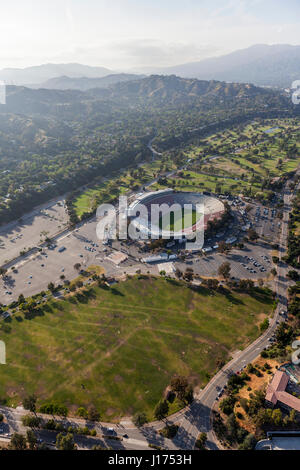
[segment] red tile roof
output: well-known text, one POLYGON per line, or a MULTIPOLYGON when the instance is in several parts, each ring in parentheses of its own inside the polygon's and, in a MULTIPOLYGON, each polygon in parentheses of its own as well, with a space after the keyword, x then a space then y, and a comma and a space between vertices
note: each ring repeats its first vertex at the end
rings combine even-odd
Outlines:
POLYGON ((290 394, 285 391, 289 381, 289 377, 286 373, 281 371, 277 371, 267 389, 266 400, 276 405, 278 401, 299 412, 300 412, 300 399, 297 398, 290 394))

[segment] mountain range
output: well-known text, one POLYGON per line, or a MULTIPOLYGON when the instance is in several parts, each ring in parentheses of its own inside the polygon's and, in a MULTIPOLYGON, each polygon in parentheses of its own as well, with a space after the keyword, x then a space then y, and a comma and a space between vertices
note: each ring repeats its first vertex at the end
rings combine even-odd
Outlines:
POLYGON ((128 112, 133 109, 143 109, 147 112, 151 109, 180 109, 180 107, 190 107, 212 112, 213 109, 224 109, 249 107, 254 108, 258 106, 286 107, 288 103, 287 97, 276 91, 260 88, 250 84, 243 84, 182 78, 174 75, 166 76, 155 75, 141 79, 117 83, 106 88, 96 88, 85 91, 75 90, 32 89, 27 87, 7 86, 7 96, 6 105, 0 105, 0 113, 13 113, 25 115, 55 116, 60 119, 73 119, 84 120, 89 116, 99 113, 103 116, 112 114, 116 109, 128 112))
POLYGON ((71 78, 67 76, 63 76, 52 78, 40 84, 26 85, 35 89, 40 88, 56 90, 77 90, 86 91, 90 89, 97 88, 106 88, 117 83, 141 79, 146 77, 145 75, 129 74, 121 73, 123 74, 111 74, 100 78, 76 77, 71 78))
MULTIPOLYGON (((160 68, 155 67, 145 70, 141 69, 139 73, 162 75, 175 75, 185 78, 196 78, 202 80, 213 80, 240 83, 251 83, 258 86, 270 87, 287 88, 291 86, 293 81, 300 79, 300 46, 284 45, 269 45, 262 44, 239 50, 226 55, 205 59, 197 62, 193 62, 170 67, 160 68)), ((116 83, 127 81, 136 80, 145 76, 134 73, 117 73, 104 67, 96 67, 73 63, 68 64, 47 64, 20 69, 7 68, 0 71, 0 79, 9 85, 21 85, 36 88, 58 89, 62 90, 73 89, 84 91, 93 88, 105 88, 116 83)))
POLYGON ((39 84, 51 79, 63 76, 66 76, 70 78, 79 78, 83 77, 90 78, 98 78, 106 76, 112 73, 112 71, 103 67, 94 67, 75 63, 61 64, 52 64, 50 63, 37 66, 28 67, 23 69, 17 68, 7 68, 0 70, 0 80, 4 80, 7 85, 22 85, 39 84))
POLYGON ((259 86, 265 86, 285 88, 290 87, 293 81, 300 79, 300 46, 284 45, 265 45, 255 45, 245 49, 238 50, 229 54, 218 57, 205 59, 201 61, 183 64, 173 67, 169 67, 162 69, 154 69, 153 72, 164 74, 175 74, 183 77, 194 78, 205 80, 216 80, 232 82, 248 83, 252 83, 259 86))

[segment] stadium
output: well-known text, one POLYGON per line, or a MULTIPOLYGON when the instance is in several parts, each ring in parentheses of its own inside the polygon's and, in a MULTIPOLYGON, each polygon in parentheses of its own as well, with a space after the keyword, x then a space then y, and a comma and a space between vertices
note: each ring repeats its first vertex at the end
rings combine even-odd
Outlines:
POLYGON ((197 231, 205 229, 209 221, 212 221, 220 218, 224 212, 224 204, 216 198, 202 193, 178 192, 171 189, 168 189, 159 191, 139 194, 135 201, 129 206, 128 215, 137 230, 147 237, 154 238, 160 237, 167 238, 171 236, 178 239, 189 236, 197 231), (155 204, 160 206, 160 214, 159 223, 154 223, 151 219, 151 210, 155 204), (147 209, 148 217, 144 216, 141 210, 141 206, 145 206, 147 209), (190 208, 183 211, 183 208, 188 205, 190 208), (198 205, 198 212, 195 210, 198 205))

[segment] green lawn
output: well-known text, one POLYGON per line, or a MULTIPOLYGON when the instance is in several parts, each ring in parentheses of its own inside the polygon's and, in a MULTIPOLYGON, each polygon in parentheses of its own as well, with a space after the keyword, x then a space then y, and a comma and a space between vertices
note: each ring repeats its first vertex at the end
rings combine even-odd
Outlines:
POLYGON ((281 176, 296 169, 298 165, 297 149, 300 153, 299 136, 299 126, 296 120, 286 119, 288 120, 270 120, 260 124, 256 122, 246 126, 238 131, 227 130, 204 139, 202 145, 197 145, 189 149, 185 154, 192 159, 190 166, 191 170, 197 169, 198 177, 196 172, 191 172, 191 178, 185 182, 176 180, 176 189, 190 190, 193 185, 201 189, 213 191, 216 186, 217 179, 210 176, 205 176, 205 173, 232 178, 226 180, 218 179, 222 191, 228 191, 233 194, 244 191, 250 188, 253 194, 263 193, 267 196, 266 192, 262 190, 262 184, 265 179, 281 176), (199 155, 205 155, 205 159, 209 159, 214 156, 219 156, 200 165, 201 157, 194 163, 199 155), (274 131, 267 135, 265 131, 274 127, 274 131), (297 152, 289 152, 294 145, 297 152))
MULTIPOLYGON (((296 120, 288 119, 264 121, 262 125, 257 122, 248 125, 241 128, 229 129, 210 136, 205 139, 198 145, 189 145, 184 152, 185 156, 191 160, 190 166, 192 170, 198 157, 205 154, 206 158, 216 155, 221 155, 221 158, 215 159, 202 166, 201 171, 191 173, 192 178, 184 182, 177 180, 174 189, 187 191, 204 190, 215 192, 217 183, 219 183, 217 189, 221 188, 221 192, 229 192, 234 195, 251 189, 254 194, 263 192, 267 196, 266 192, 261 190, 261 183, 251 180, 252 174, 259 177, 262 183, 264 178, 280 176, 297 168, 298 158, 288 158, 288 152, 280 147, 281 139, 289 132, 289 145, 295 144, 300 152, 299 135, 299 126, 296 120), (227 176, 231 178, 224 180, 208 176, 205 173, 227 176), (254 155, 254 151, 257 151, 258 162, 253 162, 245 157, 254 155), (267 129, 280 127, 271 134, 265 134, 267 129), (282 166, 278 168, 278 159, 282 159, 282 166), (251 144, 251 149, 244 149, 243 146, 251 144), (236 149, 241 149, 240 153, 231 153, 236 149), (263 144, 254 144, 263 140, 263 144)), ((77 216, 81 217, 84 213, 94 211, 99 204, 107 202, 113 197, 139 189, 146 183, 154 179, 160 173, 175 169, 175 164, 166 151, 163 158, 145 163, 137 168, 124 172, 105 181, 101 180, 78 196, 74 204, 77 216)), ((165 185, 161 186, 157 184, 152 187, 153 190, 172 186, 172 180, 165 185)))
POLYGON ((171 213, 164 217, 162 216, 160 217, 159 224, 160 229, 173 232, 178 232, 182 230, 187 229, 195 225, 201 218, 204 215, 197 213, 195 209, 191 210, 181 208, 180 210, 171 213))
POLYGON ((179 178, 169 178, 164 186, 158 183, 152 186, 153 190, 158 190, 163 189, 166 187, 171 187, 179 191, 204 192, 202 191, 219 192, 216 190, 220 189, 220 192, 229 192, 232 194, 240 194, 244 190, 250 190, 257 191, 261 188, 256 184, 252 184, 249 182, 243 181, 238 178, 227 178, 210 176, 194 171, 187 170, 189 171, 182 171, 183 177, 179 178))
POLYGON ((195 385, 204 385, 208 380, 208 375, 215 372, 217 359, 228 359, 231 352, 240 349, 259 335, 258 325, 272 310, 273 303, 270 294, 262 291, 251 296, 237 293, 217 294, 213 296, 205 289, 195 292, 178 282, 157 278, 143 279, 133 278, 110 289, 90 288, 89 295, 80 299, 50 302, 43 307, 40 315, 29 321, 20 314, 5 325, 12 330, 7 332, 0 331, 0 339, 5 341, 7 350, 7 365, 1 366, 0 397, 15 407, 25 394, 35 392, 41 404, 51 399, 66 405, 74 412, 78 406, 96 405, 102 413, 102 419, 111 420, 143 409, 151 419, 154 408, 174 374, 182 374, 190 377, 195 385))
POLYGON ((96 209, 97 205, 108 202, 113 196, 117 196, 132 192, 133 189, 138 189, 148 182, 154 179, 161 170, 169 171, 175 168, 174 164, 168 159, 164 165, 159 160, 148 162, 140 165, 138 169, 133 169, 129 171, 125 171, 119 175, 103 181, 100 177, 100 182, 92 184, 91 187, 82 192, 76 199, 74 203, 75 210, 78 217, 81 217, 84 213, 91 212, 96 209))

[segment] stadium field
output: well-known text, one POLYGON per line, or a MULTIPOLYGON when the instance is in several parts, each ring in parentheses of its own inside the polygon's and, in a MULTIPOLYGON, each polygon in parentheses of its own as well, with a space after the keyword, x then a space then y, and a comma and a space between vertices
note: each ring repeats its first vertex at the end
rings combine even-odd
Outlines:
POLYGON ((168 217, 164 216, 160 216, 160 222, 159 227, 163 230, 174 232, 178 232, 185 229, 189 228, 197 223, 204 214, 197 213, 195 209, 191 210, 185 210, 181 209, 170 213, 168 217))

